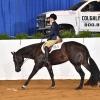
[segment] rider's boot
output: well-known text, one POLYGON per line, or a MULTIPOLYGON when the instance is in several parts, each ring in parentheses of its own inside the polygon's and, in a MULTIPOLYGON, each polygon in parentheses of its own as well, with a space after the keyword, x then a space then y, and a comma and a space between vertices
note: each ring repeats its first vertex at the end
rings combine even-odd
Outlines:
POLYGON ((48 59, 49 55, 49 49, 46 45, 44 49, 45 49, 45 62, 48 63, 49 63, 49 57, 48 59))

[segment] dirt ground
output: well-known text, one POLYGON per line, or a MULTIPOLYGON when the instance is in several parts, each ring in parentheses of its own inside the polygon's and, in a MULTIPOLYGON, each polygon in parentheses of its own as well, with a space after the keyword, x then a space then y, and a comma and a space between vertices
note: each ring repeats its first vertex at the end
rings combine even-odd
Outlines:
POLYGON ((79 83, 79 81, 75 80, 56 80, 56 88, 54 89, 50 89, 49 87, 51 83, 51 81, 47 80, 35 80, 31 81, 27 89, 26 90, 22 90, 21 87, 23 85, 24 81, 20 81, 16 80, 18 81, 0 81, 0 100, 100 100, 100 88, 98 87, 94 87, 84 86, 84 89, 80 90, 75 90, 75 87, 77 87, 79 83))

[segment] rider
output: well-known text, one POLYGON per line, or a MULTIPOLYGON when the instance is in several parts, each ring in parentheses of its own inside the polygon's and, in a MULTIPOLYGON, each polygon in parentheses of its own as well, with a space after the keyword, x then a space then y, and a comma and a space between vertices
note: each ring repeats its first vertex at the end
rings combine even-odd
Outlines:
POLYGON ((49 51, 50 47, 51 47, 55 44, 61 42, 61 39, 59 35, 59 27, 55 20, 57 19, 57 16, 55 14, 51 14, 49 18, 48 16, 51 27, 50 30, 50 34, 48 36, 47 40, 44 45, 45 53, 45 60, 48 64, 48 59, 49 51))

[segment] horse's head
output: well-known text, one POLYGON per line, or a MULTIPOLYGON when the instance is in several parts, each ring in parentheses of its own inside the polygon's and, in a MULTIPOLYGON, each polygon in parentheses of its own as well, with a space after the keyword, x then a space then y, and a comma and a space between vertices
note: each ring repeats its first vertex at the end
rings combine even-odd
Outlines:
POLYGON ((15 65, 15 70, 16 72, 20 72, 21 70, 21 66, 23 65, 24 59, 22 55, 19 55, 15 52, 11 52, 13 56, 13 60, 15 65))

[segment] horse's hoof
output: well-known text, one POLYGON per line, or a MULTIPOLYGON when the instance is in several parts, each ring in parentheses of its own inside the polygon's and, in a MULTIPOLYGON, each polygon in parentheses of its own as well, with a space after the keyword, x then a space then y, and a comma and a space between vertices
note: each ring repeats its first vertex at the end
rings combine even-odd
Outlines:
POLYGON ((55 89, 56 87, 55 86, 51 86, 51 89, 55 89))
POLYGON ((27 88, 27 86, 23 85, 22 88, 24 90, 28 89, 27 88))
POLYGON ((79 86, 80 87, 74 88, 77 90, 81 90, 83 88, 79 86))
POLYGON ((49 89, 55 89, 55 86, 50 86, 49 89))
POLYGON ((86 86, 91 85, 88 83, 83 84, 86 86))

